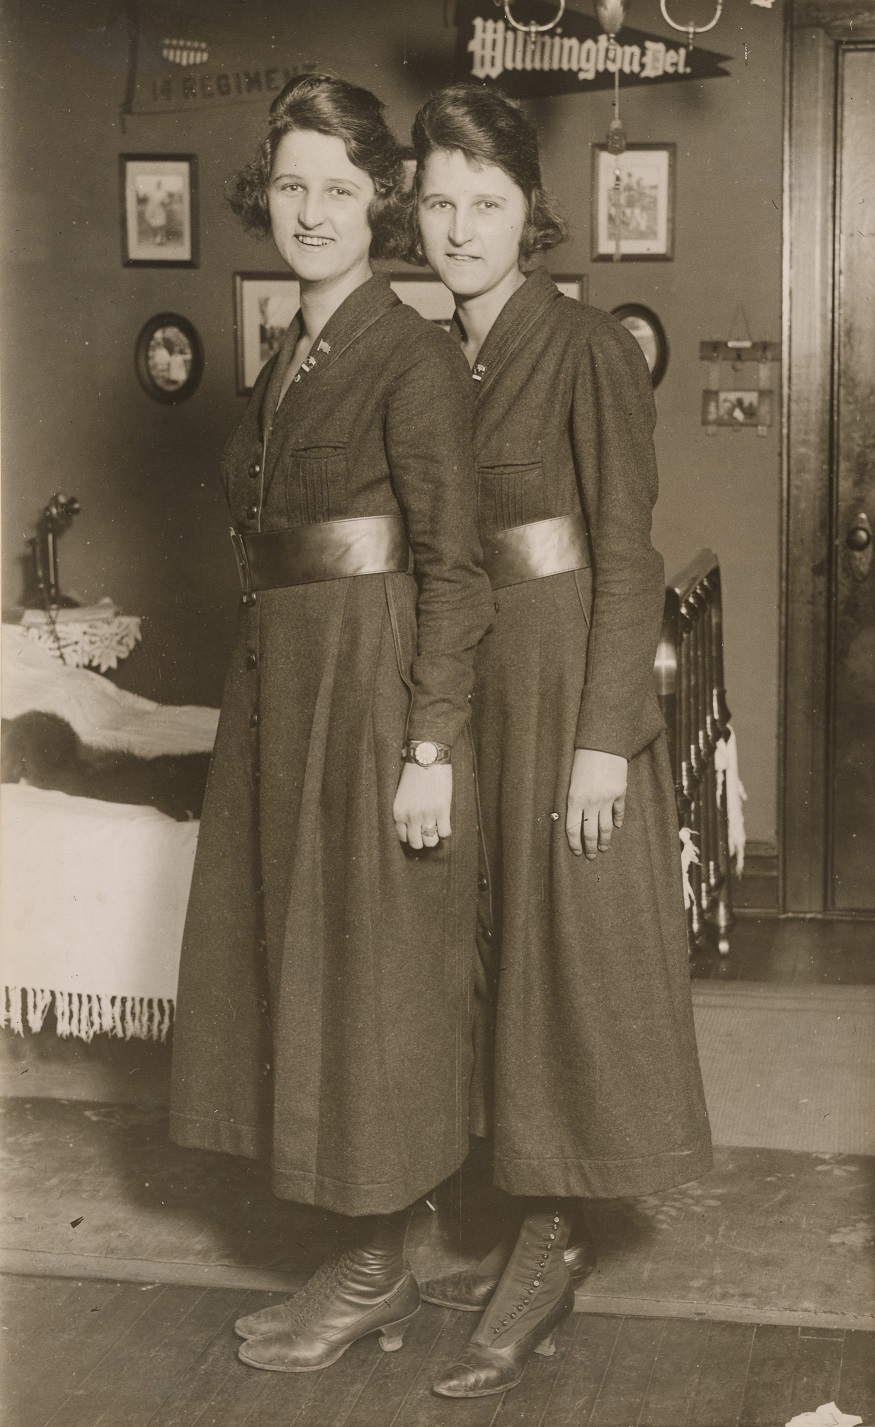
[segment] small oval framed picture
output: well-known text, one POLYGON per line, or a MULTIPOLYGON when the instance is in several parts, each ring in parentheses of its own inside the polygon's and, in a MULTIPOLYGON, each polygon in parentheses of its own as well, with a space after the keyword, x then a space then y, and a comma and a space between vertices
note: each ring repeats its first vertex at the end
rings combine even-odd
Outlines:
POLYGON ((611 312, 634 336, 643 352, 649 367, 654 388, 658 386, 665 374, 668 365, 669 349, 664 329, 657 315, 650 309, 642 305, 631 303, 617 306, 611 312))
POLYGON ((186 400, 197 388, 203 372, 203 350, 199 336, 193 324, 179 314, 165 312, 156 315, 144 324, 137 338, 135 352, 137 375, 145 391, 156 401, 173 404, 186 400))

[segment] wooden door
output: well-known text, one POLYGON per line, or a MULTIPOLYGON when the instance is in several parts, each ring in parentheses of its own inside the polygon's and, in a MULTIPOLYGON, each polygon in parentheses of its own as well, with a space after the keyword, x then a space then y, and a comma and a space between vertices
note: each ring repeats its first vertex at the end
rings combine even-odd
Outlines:
POLYGON ((839 0, 794 0, 789 19, 785 277, 785 473, 783 745, 780 877, 782 911, 850 916, 875 915, 875 422, 875 5, 839 0))

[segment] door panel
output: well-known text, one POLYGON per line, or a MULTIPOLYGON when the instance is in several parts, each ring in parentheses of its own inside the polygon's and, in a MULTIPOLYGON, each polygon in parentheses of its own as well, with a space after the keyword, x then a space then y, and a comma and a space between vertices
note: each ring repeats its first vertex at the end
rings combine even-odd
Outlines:
POLYGON ((832 788, 831 807, 832 842, 829 871, 829 907, 835 911, 875 911, 875 567, 872 552, 875 517, 875 46, 842 46, 838 54, 837 117, 838 194, 836 209, 836 409, 832 664, 832 716, 830 723, 832 788))

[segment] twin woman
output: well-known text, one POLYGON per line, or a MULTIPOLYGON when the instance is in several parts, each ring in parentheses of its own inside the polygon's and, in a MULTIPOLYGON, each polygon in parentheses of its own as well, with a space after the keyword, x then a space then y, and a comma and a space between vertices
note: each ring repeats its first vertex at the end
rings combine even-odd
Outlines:
POLYGON ((649 539, 656 484, 652 383, 637 344, 611 316, 562 296, 537 258, 566 235, 542 183, 535 130, 519 108, 496 91, 460 85, 436 93, 416 115, 414 193, 407 192, 400 152, 373 94, 330 76, 295 79, 272 104, 265 142, 237 180, 233 202, 244 223, 271 238, 300 285, 300 308, 276 356, 264 367, 222 464, 243 595, 200 834, 181 964, 174 1046, 171 1133, 181 1144, 269 1160, 276 1195, 343 1215, 344 1245, 292 1299, 238 1321, 241 1360, 255 1368, 296 1373, 324 1368, 371 1332, 386 1351, 399 1347, 422 1298, 481 1313, 465 1351, 433 1384, 446 1397, 482 1396, 516 1386, 531 1352, 548 1353, 574 1302, 578 1201, 647 1194, 695 1179, 710 1167, 710 1142, 693 1031, 673 789, 652 673, 663 602, 663 566, 649 539), (403 1256, 413 1204, 462 1165, 472 1133, 488 1141, 495 1182, 518 1206, 518 1230, 472 1271, 418 1285, 403 1256), (457 301, 452 334, 424 320, 371 271, 372 258, 412 254, 428 263, 457 301))

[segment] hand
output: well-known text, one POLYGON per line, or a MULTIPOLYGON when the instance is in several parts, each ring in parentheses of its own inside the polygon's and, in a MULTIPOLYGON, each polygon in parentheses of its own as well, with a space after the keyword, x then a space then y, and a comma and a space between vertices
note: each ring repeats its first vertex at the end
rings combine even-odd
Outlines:
POLYGON ((574 756, 566 808, 566 833, 570 849, 577 855, 584 854, 589 861, 595 859, 597 853, 609 850, 613 828, 621 828, 624 819, 628 766, 626 758, 596 750, 576 749, 574 756))
POLYGON ((393 806, 393 817, 399 839, 414 849, 437 846, 440 839, 451 836, 450 812, 452 801, 452 766, 448 764, 437 764, 425 769, 413 763, 404 763, 393 806))

